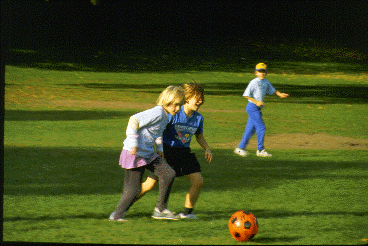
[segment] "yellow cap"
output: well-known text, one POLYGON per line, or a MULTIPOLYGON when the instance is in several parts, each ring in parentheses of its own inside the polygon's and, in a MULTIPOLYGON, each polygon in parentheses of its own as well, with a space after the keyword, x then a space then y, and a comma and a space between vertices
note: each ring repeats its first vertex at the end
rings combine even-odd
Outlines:
POLYGON ((255 71, 261 71, 262 70, 267 71, 267 65, 264 63, 258 63, 255 68, 255 71))

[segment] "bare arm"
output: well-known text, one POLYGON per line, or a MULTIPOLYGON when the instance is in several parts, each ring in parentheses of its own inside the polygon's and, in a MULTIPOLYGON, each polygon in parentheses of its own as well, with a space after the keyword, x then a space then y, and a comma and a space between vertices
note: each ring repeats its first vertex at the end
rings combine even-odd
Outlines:
POLYGON ((285 98, 289 96, 287 93, 282 93, 278 91, 274 92, 277 93, 275 94, 281 98, 285 98))
POLYGON ((249 97, 245 96, 247 99, 255 104, 259 107, 263 106, 264 104, 264 102, 260 101, 258 101, 252 97, 249 97))
POLYGON ((205 157, 208 163, 210 163, 212 161, 212 157, 213 157, 209 146, 208 145, 208 144, 203 135, 204 134, 199 134, 195 135, 196 137, 196 139, 199 144, 205 151, 205 157))

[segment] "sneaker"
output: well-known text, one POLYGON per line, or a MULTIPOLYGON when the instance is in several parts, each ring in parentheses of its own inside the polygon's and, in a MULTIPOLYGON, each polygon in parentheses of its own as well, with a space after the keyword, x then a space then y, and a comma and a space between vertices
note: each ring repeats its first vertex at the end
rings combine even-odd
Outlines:
POLYGON ((181 213, 179 214, 180 218, 185 219, 198 219, 198 217, 196 217, 193 213, 185 215, 184 213, 181 213))
POLYGON ((160 212, 158 208, 155 208, 153 213, 152 216, 154 219, 162 219, 175 220, 179 220, 180 218, 180 216, 171 211, 167 209, 166 209, 161 212, 160 212))
POLYGON ((248 152, 243 149, 239 148, 236 148, 234 151, 234 153, 239 155, 243 157, 247 156, 248 152))
POLYGON ((114 219, 116 212, 114 212, 116 211, 112 212, 109 218, 110 221, 127 222, 127 220, 123 218, 115 219, 114 219))
POLYGON ((257 150, 256 155, 260 157, 270 157, 273 155, 268 153, 263 149, 262 151, 257 150))

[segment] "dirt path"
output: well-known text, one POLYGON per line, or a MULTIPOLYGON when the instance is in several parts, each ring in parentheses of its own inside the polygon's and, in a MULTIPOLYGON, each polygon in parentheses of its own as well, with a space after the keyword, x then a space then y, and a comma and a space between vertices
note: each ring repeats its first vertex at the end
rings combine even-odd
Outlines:
MULTIPOLYGON (((298 133, 294 134, 279 134, 265 137, 265 147, 268 149, 355 149, 368 150, 368 139, 358 139, 340 136, 334 136, 322 133, 310 135, 307 134, 298 133)), ((82 101, 76 100, 61 100, 59 101, 52 101, 54 106, 76 107, 87 108, 121 108, 140 109, 142 110, 151 108, 155 106, 155 104, 130 102, 114 101, 98 101, 86 100, 82 101)), ((212 144, 212 147, 223 148, 235 148, 239 142, 232 142, 230 143, 222 143, 212 144)), ((256 135, 251 140, 248 147, 251 149, 256 149, 256 135)), ((202 108, 201 111, 213 111, 215 110, 202 108)))
MULTIPOLYGON (((299 133, 293 134, 278 134, 270 136, 266 136, 265 141, 265 147, 268 149, 335 149, 368 150, 368 139, 357 139, 348 137, 338 136, 334 136, 322 133, 320 134, 315 134, 311 135, 299 133)), ((213 147, 222 148, 236 148, 238 143, 239 142, 232 142, 228 143, 222 143, 212 144, 213 147)), ((257 140, 255 135, 249 142, 248 148, 253 149, 257 149, 257 140)))

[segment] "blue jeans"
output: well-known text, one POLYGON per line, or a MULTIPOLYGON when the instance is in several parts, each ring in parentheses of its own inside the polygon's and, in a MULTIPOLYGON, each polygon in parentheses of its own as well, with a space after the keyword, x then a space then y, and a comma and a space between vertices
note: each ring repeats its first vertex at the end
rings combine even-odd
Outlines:
POLYGON ((238 147, 242 149, 245 149, 250 139, 254 134, 256 131, 257 135, 257 149, 261 152, 264 148, 264 138, 266 130, 266 127, 263 121, 262 116, 261 108, 260 108, 253 103, 249 102, 246 107, 246 111, 249 117, 248 116, 248 121, 242 138, 240 143, 239 143, 238 147))

